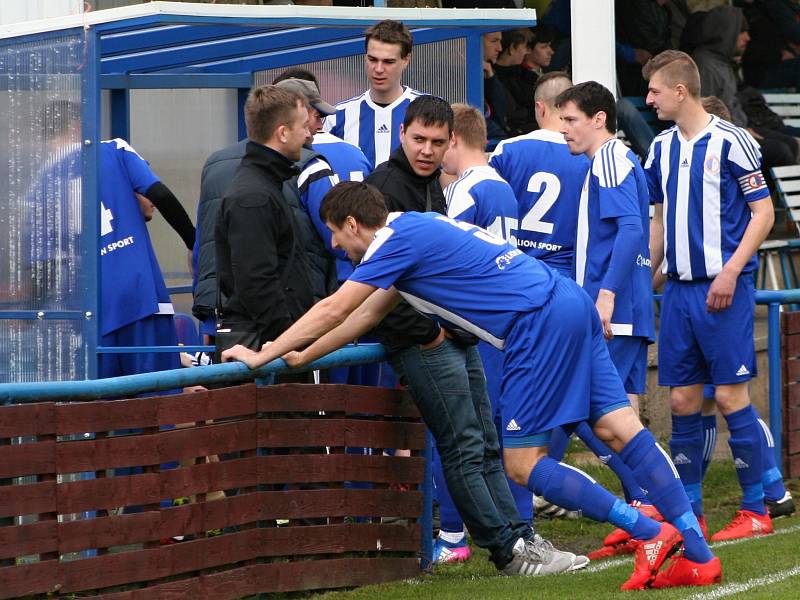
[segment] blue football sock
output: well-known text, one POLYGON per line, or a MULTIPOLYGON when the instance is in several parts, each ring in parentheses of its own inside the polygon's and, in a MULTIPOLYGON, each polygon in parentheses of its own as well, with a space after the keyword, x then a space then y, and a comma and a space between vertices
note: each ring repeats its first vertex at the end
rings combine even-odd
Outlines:
POLYGON ((770 430, 766 423, 760 417, 758 421, 761 428, 762 450, 763 466, 762 483, 765 499, 776 501, 782 499, 786 493, 786 489, 784 483, 782 474, 777 465, 774 452, 774 440, 770 430))
POLYGON ((706 472, 714 454, 717 438, 717 431, 716 414, 710 415, 703 415, 702 420, 703 442, 702 473, 701 477, 704 479, 706 472))
POLYGON ((659 524, 643 515, 614 496, 577 468, 560 463, 549 457, 544 457, 538 461, 528 479, 528 489, 542 496, 550 502, 571 510, 580 510, 584 516, 602 522, 609 522, 631 533, 635 531, 645 539, 655 536, 659 530, 659 524))
POLYGON ((734 460, 734 464, 742 491, 741 509, 750 511, 765 515, 764 495, 762 482, 763 466, 762 438, 763 433, 758 422, 758 416, 751 404, 746 407, 725 416, 730 433, 729 444, 734 460))
POLYGON ((527 488, 520 485, 508 478, 508 484, 518 512, 521 518, 531 524, 533 523, 533 498, 531 492, 527 488))
POLYGON ((646 495, 637 482, 632 472, 620 457, 597 437, 585 421, 577 426, 575 433, 592 451, 603 462, 616 474, 622 484, 626 502, 630 503, 636 501, 645 504, 650 504, 646 495))
POLYGON ((665 451, 661 448, 648 430, 643 428, 622 450, 619 455, 633 471, 636 478, 647 491, 648 497, 664 518, 678 529, 684 538, 685 554, 689 560, 702 563, 709 562, 713 557, 703 535, 679 477, 678 472, 665 451))
POLYGON ((703 454, 702 414, 698 412, 693 414, 684 416, 672 415, 672 434, 670 442, 670 448, 673 462, 682 482, 694 513, 698 517, 703 514, 702 501, 702 468, 703 454))
POLYGON ((563 427, 557 427, 551 431, 551 436, 548 445, 548 456, 557 461, 561 461, 563 458, 567 448, 571 434, 571 432, 567 432, 563 427))
POLYGON ((441 461, 438 451, 434 445, 433 450, 433 476, 436 496, 439 503, 440 511, 440 530, 450 533, 462 532, 464 528, 464 524, 449 492, 445 478, 441 461))

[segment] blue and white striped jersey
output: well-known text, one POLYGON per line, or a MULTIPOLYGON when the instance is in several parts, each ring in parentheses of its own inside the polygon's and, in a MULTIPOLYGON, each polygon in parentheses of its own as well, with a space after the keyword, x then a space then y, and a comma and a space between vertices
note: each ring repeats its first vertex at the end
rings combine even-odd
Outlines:
POLYGON ((509 183, 517 198, 519 226, 517 233, 517 246, 526 253, 545 262, 565 276, 574 277, 572 271, 579 196, 590 163, 586 155, 571 155, 562 134, 548 130, 542 129, 500 142, 490 158, 490 164, 509 183))
POLYGON ((369 90, 358 96, 336 104, 337 112, 325 118, 323 126, 326 131, 359 147, 365 154, 372 168, 388 160, 390 153, 400 145, 399 132, 403 122, 408 104, 416 98, 424 94, 405 86, 402 95, 389 105, 384 107, 373 102, 369 94, 369 90))
POLYGON ((447 215, 451 218, 470 223, 486 229, 495 235, 515 244, 515 234, 517 226, 517 202, 513 191, 509 185, 492 167, 486 165, 467 168, 460 178, 449 185, 444 191, 447 209, 447 215))
MULTIPOLYGON (((769 194, 761 169, 761 154, 758 144, 747 131, 713 115, 708 125, 691 140, 684 140, 676 125, 656 136, 644 166, 652 202, 663 204, 664 229, 665 271, 667 275, 687 281, 710 279, 716 276, 738 247, 751 218, 751 212, 748 203, 767 198, 769 194)), ((742 271, 751 272, 757 263, 754 255, 742 271)))
POLYGON ((363 181, 372 170, 369 161, 359 147, 343 140, 327 132, 321 131, 314 135, 312 147, 315 151, 323 155, 340 181, 363 181))
POLYGON ((652 303, 651 265, 649 257, 649 199, 646 177, 634 153, 616 138, 612 138, 600 147, 593 158, 580 195, 575 252, 575 270, 576 282, 583 287, 592 299, 596 299, 609 266, 618 231, 617 219, 621 217, 638 217, 641 221, 643 235, 640 247, 622 287, 616 291, 614 311, 611 321, 613 335, 645 337, 654 341, 654 319, 652 303))

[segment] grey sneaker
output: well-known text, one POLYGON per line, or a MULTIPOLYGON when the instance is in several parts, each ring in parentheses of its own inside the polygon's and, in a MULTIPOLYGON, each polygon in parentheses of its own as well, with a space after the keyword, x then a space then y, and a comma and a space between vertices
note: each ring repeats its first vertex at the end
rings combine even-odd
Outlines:
POLYGON ((531 540, 518 540, 517 544, 512 551, 512 560, 502 570, 503 574, 511 576, 519 575, 524 576, 541 576, 573 570, 576 557, 573 553, 557 551, 549 542, 537 535, 531 540))
POLYGON ((565 555, 572 558, 573 562, 573 566, 568 570, 573 571, 579 570, 588 566, 590 560, 587 556, 574 554, 569 552, 556 549, 551 542, 545 539, 538 534, 534 534, 534 541, 542 544, 548 547, 553 552, 557 554, 565 555))

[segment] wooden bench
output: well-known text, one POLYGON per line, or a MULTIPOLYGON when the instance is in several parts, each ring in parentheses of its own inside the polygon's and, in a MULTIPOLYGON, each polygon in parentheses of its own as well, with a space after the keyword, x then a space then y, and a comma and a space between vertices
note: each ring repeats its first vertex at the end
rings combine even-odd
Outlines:
POLYGON ((765 93, 764 97, 770 109, 782 117, 785 125, 796 127, 800 127, 800 93, 765 93))

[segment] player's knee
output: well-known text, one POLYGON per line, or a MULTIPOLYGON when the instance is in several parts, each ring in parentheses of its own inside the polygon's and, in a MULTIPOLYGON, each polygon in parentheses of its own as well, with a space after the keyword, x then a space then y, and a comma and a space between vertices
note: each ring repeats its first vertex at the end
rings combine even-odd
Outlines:
POLYGON ((744 408, 750 404, 749 395, 746 382, 742 384, 717 386, 715 394, 716 403, 723 415, 726 415, 735 412, 744 408))
POLYGON ((702 386, 700 386, 700 395, 694 388, 698 386, 686 386, 688 387, 672 388, 670 395, 670 408, 673 415, 684 416, 696 413, 701 410, 702 400, 702 386))
POLYGON ((505 448, 503 457, 506 473, 511 480, 520 485, 527 487, 529 477, 533 469, 541 458, 547 455, 547 449, 535 447, 531 448, 505 448))

